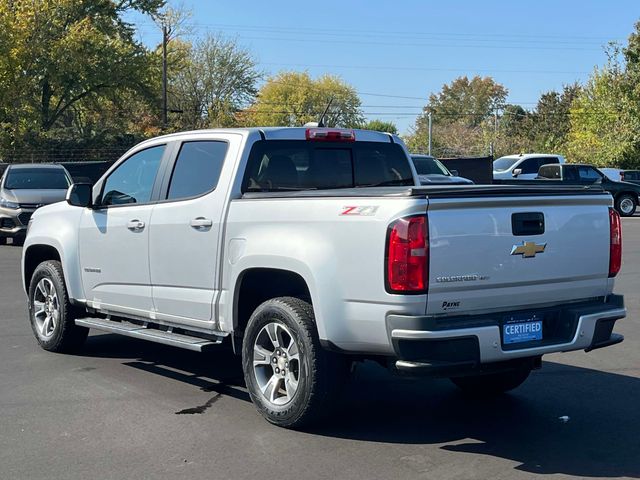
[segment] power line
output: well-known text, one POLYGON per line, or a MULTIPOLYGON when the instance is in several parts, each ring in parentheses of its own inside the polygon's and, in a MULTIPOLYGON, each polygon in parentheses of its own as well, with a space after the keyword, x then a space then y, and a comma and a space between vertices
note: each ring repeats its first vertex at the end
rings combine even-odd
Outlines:
MULTIPOLYGON (((549 40, 543 43, 558 44, 558 41, 566 43, 578 43, 582 44, 592 42, 600 45, 613 39, 617 41, 624 41, 624 39, 617 39, 613 36, 588 36, 535 34, 497 33, 481 32, 475 33, 469 32, 435 31, 431 30, 425 31, 410 31, 412 30, 375 32, 371 29, 342 29, 338 28, 302 26, 297 27, 285 26, 273 26, 242 24, 208 23, 201 22, 194 22, 187 25, 192 28, 226 30, 236 31, 241 30, 248 31, 286 33, 306 35, 311 32, 326 35, 373 37, 378 38, 385 35, 415 38, 452 38, 466 39, 473 41, 484 39, 488 41, 502 41, 506 38, 516 39, 516 41, 539 43, 549 40)), ((138 22, 138 26, 148 26, 153 24, 146 22, 138 22)))
POLYGON ((228 27, 193 23, 184 26, 207 31, 226 31, 231 30, 237 38, 247 40, 278 41, 289 42, 293 41, 329 44, 372 45, 416 47, 461 48, 469 48, 545 50, 563 50, 588 51, 602 48, 602 43, 594 43, 589 47, 583 46, 588 42, 582 41, 568 42, 559 40, 544 42, 529 40, 508 40, 509 36, 497 37, 493 40, 477 38, 464 38, 458 37, 453 39, 443 36, 424 37, 411 36, 386 35, 387 41, 362 40, 366 38, 385 39, 385 32, 355 34, 351 33, 335 33, 322 29, 290 30, 259 27, 236 26, 232 28, 228 27), (478 45, 478 42, 495 42, 492 44, 478 45), (425 41, 445 42, 447 43, 421 43, 425 41), (276 35, 285 35, 285 37, 271 36, 276 35), (331 36, 335 39, 326 39, 331 36), (314 39, 311 35, 317 35, 314 39))
POLYGON ((454 72, 464 72, 469 71, 487 73, 515 73, 538 74, 587 74, 591 72, 584 71, 539 70, 503 69, 481 69, 469 67, 467 68, 443 68, 421 67, 401 66, 361 65, 343 65, 321 64, 288 63, 274 62, 260 62, 261 65, 277 65, 286 67, 309 68, 338 68, 353 69, 388 70, 395 71, 399 70, 410 71, 431 71, 454 72))

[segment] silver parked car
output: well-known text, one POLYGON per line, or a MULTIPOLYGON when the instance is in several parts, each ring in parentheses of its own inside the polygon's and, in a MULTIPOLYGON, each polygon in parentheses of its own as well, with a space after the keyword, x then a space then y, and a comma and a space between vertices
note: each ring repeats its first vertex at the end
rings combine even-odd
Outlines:
POLYGON ((412 154, 411 157, 417 172, 421 185, 469 185, 474 183, 472 180, 458 176, 458 171, 449 171, 445 165, 434 157, 427 155, 412 154))
POLYGON ((65 168, 59 165, 33 164, 8 165, 0 181, 0 244, 6 243, 6 238, 13 238, 15 242, 23 239, 26 233, 27 226, 33 212, 39 207, 64 200, 68 188, 72 182, 70 177, 65 168))

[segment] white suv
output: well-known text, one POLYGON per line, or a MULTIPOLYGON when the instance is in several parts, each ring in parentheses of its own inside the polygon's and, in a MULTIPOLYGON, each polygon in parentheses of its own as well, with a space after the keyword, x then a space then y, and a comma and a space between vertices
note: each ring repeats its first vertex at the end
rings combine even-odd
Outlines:
POLYGON ((493 163, 493 179, 535 179, 538 174, 539 167, 546 164, 565 163, 565 159, 563 156, 551 154, 522 154, 518 155, 509 155, 496 159, 493 163))

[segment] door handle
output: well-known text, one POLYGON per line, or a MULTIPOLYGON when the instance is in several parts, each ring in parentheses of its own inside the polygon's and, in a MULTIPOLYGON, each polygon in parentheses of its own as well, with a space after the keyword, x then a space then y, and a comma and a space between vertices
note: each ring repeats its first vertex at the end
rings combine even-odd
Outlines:
POLYGON ((141 221, 136 219, 137 220, 132 220, 128 222, 127 227, 129 230, 134 231, 140 231, 144 229, 145 225, 145 223, 141 221))
POLYGON ((191 220, 190 225, 192 227, 197 229, 201 229, 211 227, 213 224, 212 220, 202 217, 198 217, 196 218, 191 220))

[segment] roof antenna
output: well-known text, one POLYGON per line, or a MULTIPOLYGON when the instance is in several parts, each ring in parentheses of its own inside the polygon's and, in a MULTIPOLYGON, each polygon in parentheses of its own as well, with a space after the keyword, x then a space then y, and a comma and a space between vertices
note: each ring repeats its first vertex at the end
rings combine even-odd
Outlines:
POLYGON ((325 118, 332 103, 334 99, 335 98, 331 97, 318 123, 318 127, 325 127, 325 118))

